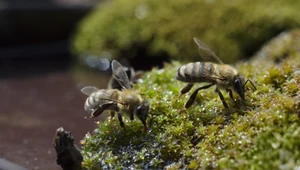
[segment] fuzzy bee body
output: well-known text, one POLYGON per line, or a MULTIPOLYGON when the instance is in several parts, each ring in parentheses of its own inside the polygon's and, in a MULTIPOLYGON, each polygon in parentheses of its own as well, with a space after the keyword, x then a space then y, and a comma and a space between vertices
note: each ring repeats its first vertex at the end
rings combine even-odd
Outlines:
POLYGON ((100 89, 102 90, 98 90, 90 94, 88 98, 87 98, 85 103, 84 106, 85 111, 89 112, 87 113, 91 113, 93 112, 101 105, 108 102, 104 99, 102 98, 105 97, 111 99, 117 99, 118 94, 118 90, 110 89, 100 89))
POLYGON ((195 43, 198 45, 200 52, 204 52, 209 55, 210 59, 212 59, 216 62, 193 62, 186 64, 182 65, 178 70, 176 75, 176 79, 180 81, 188 83, 185 87, 181 89, 181 95, 186 93, 191 90, 191 89, 195 83, 209 83, 209 85, 197 88, 190 97, 188 101, 185 106, 186 108, 190 107, 193 103, 199 90, 206 89, 212 86, 216 85, 216 91, 221 99, 224 106, 229 109, 228 105, 225 101, 223 95, 219 89, 224 89, 229 92, 230 98, 234 100, 232 90, 239 94, 239 95, 244 101, 245 97, 244 95, 245 93, 245 83, 249 82, 255 87, 250 80, 245 81, 243 75, 239 74, 238 70, 231 66, 223 63, 215 53, 205 44, 196 38, 194 38, 195 43))
POLYGON ((204 82, 211 83, 215 84, 221 88, 228 88, 232 85, 232 81, 228 81, 228 80, 232 80, 236 77, 240 75, 239 74, 237 70, 231 66, 226 64, 217 64, 210 62, 194 62, 186 64, 185 64, 179 68, 176 75, 176 79, 183 82, 192 83, 199 83, 204 82))
MULTIPOLYGON (((90 115, 88 118, 96 117, 103 113, 105 110, 109 110, 117 112, 119 121, 121 126, 124 127, 124 124, 122 119, 122 115, 126 114, 131 118, 129 119, 134 120, 134 116, 140 119, 144 125, 146 130, 146 120, 148 116, 149 108, 149 103, 141 97, 141 95, 132 90, 129 80, 121 64, 115 60, 112 61, 113 78, 118 82, 121 89, 99 89, 95 87, 91 86, 87 86, 81 89, 82 93, 86 94, 88 97, 85 102, 84 108, 90 115)), ((114 114, 111 115, 114 116, 114 114)))

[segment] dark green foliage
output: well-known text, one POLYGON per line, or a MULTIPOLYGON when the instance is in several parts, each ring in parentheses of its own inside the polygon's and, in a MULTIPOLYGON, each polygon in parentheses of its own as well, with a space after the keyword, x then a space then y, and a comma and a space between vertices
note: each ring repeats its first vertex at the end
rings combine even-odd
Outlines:
POLYGON ((192 92, 179 98, 179 89, 185 85, 175 79, 175 73, 181 64, 177 61, 167 65, 162 69, 154 69, 145 75, 143 81, 135 86, 135 90, 141 93, 143 97, 148 99, 151 104, 150 118, 147 122, 151 125, 147 132, 143 132, 143 125, 137 120, 132 122, 127 119, 125 131, 120 127, 117 120, 107 121, 98 124, 98 129, 92 134, 88 134, 83 141, 84 168, 89 169, 104 169, 108 168, 115 169, 129 168, 140 169, 160 169, 164 168, 175 169, 184 168, 197 169, 293 169, 300 165, 300 56, 299 52, 287 52, 286 57, 279 62, 272 58, 265 58, 257 57, 247 63, 240 63, 236 65, 241 72, 255 83, 257 90, 254 91, 247 85, 246 102, 242 102, 235 93, 234 97, 238 99, 234 103, 223 90, 224 97, 232 111, 225 109, 213 87, 199 92, 195 103, 188 109, 183 108, 185 103, 192 92))
POLYGON ((197 49, 192 37, 197 37, 204 42, 210 47, 227 63, 232 62, 240 58, 252 55, 265 42, 284 30, 300 25, 300 1, 292 0, 264 0, 224 1, 220 0, 210 1, 204 1, 190 0, 178 1, 168 0, 164 1, 158 0, 114 0, 102 4, 83 20, 78 29, 75 35, 72 47, 74 53, 82 59, 89 55, 96 55, 104 58, 113 59, 127 58, 136 60, 147 57, 170 57, 177 60, 184 61, 196 61, 200 60, 197 49))

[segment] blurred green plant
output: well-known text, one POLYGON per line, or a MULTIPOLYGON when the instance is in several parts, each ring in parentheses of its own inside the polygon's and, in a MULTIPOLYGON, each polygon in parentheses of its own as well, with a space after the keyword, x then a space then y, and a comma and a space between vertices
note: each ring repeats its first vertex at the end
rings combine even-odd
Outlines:
MULTIPOLYGON (((191 108, 185 110, 184 105, 190 96, 188 94, 178 98, 180 89, 185 84, 176 80, 174 76, 181 63, 175 62, 165 65, 164 69, 154 69, 145 75, 143 81, 135 86, 135 90, 141 93, 151 104, 150 118, 148 120, 150 127, 148 132, 143 132, 143 125, 138 121, 126 121, 126 130, 120 127, 117 120, 107 120, 98 124, 98 128, 91 134, 87 134, 82 141, 83 145, 82 153, 84 158, 84 169, 164 169, 177 169, 182 168, 197 169, 294 169, 300 165, 300 41, 297 50, 287 50, 286 56, 278 62, 276 57, 257 57, 246 63, 240 63, 235 66, 247 77, 251 79, 256 83, 257 91, 247 90, 246 95, 246 102, 244 103, 235 95, 236 102, 232 101, 229 96, 225 94, 225 100, 227 100, 231 111, 226 110, 213 88, 203 91, 198 94, 196 101, 191 108), (272 65, 265 63, 273 63, 272 65)), ((278 44, 271 43, 263 48, 272 51, 270 47, 287 46, 286 41, 279 41, 286 36, 279 36, 277 40, 278 44)), ((295 37, 292 30, 290 37, 298 40, 300 36, 295 37)))
POLYGON ((193 42, 192 37, 197 37, 204 42, 216 52, 226 63, 230 63, 242 57, 248 57, 254 53, 265 42, 284 30, 294 27, 300 26, 300 1, 292 0, 267 0, 263 1, 255 0, 234 1, 212 0, 200 1, 194 0, 176 1, 168 0, 164 1, 158 0, 114 0, 104 2, 82 21, 74 37, 72 47, 73 53, 83 60, 89 55, 96 55, 100 57, 112 59, 126 58, 144 61, 145 57, 169 57, 172 59, 182 61, 196 61, 200 60, 196 46, 193 42))

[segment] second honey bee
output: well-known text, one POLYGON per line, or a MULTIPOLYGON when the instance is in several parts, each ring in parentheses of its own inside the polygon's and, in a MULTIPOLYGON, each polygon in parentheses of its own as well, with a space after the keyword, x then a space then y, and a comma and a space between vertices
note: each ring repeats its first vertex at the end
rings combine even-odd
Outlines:
POLYGON ((215 63, 211 62, 194 62, 186 64, 180 67, 177 72, 176 77, 177 80, 189 83, 181 89, 181 95, 186 93, 191 90, 195 83, 209 83, 209 84, 198 88, 194 91, 185 105, 186 108, 189 108, 194 102, 196 97, 199 90, 206 89, 216 85, 216 89, 215 90, 218 94, 224 106, 228 109, 230 108, 224 99, 220 89, 224 89, 228 92, 231 99, 234 100, 233 95, 233 90, 240 96, 242 100, 245 100, 245 86, 249 81, 255 89, 254 85, 249 79, 245 81, 244 76, 240 74, 238 70, 231 66, 223 63, 215 53, 206 45, 198 39, 194 38, 195 43, 198 45, 200 52, 205 52, 205 54, 209 56, 215 63))
MULTIPOLYGON (((123 66, 123 68, 129 80, 129 81, 132 88, 134 84, 138 83, 138 82, 144 74, 144 72, 142 71, 135 71, 132 67, 128 66, 128 67, 123 66)), ((108 88, 111 89, 117 89, 122 90, 122 87, 117 80, 113 77, 111 77, 110 81, 109 79, 108 88)))
POLYGON ((90 116, 86 118, 91 118, 96 117, 103 113, 105 110, 109 110, 117 112, 118 119, 121 125, 124 129, 124 123, 122 117, 123 113, 129 115, 130 119, 133 120, 135 116, 140 119, 146 129, 147 128, 146 124, 146 120, 148 116, 149 108, 149 103, 141 97, 141 95, 132 90, 128 77, 123 68, 121 64, 117 61, 113 60, 111 65, 113 73, 113 77, 119 84, 122 88, 121 90, 117 89, 103 89, 99 90, 98 88, 92 86, 88 86, 81 89, 82 93, 83 93, 89 96, 86 100, 84 107, 85 110, 90 113, 90 116))

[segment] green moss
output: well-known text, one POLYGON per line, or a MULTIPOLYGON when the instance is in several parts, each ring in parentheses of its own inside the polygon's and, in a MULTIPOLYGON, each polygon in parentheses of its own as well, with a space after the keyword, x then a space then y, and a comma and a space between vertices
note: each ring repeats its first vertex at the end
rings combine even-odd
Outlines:
POLYGON ((299 123, 294 123, 293 124, 294 120, 290 122, 286 122, 283 126, 282 124, 277 127, 266 127, 264 130, 255 141, 255 146, 248 152, 246 156, 249 160, 249 165, 250 163, 252 169, 293 169, 293 167, 299 166, 300 162, 300 130, 299 123))
POLYGON ((175 62, 165 65, 164 69, 154 69, 145 75, 143 81, 135 86, 135 90, 141 93, 143 97, 148 99, 151 104, 150 117, 148 121, 150 127, 147 132, 143 132, 143 125, 138 121, 126 121, 126 130, 121 128, 117 120, 108 120, 98 124, 98 128, 91 134, 87 135, 83 141, 84 168, 89 169, 120 169, 124 168, 145 169, 177 169, 182 168, 197 169, 201 168, 206 169, 293 169, 300 164, 300 86, 300 53, 288 52, 286 57, 272 66, 264 65, 264 63, 272 62, 272 59, 257 57, 247 63, 240 63, 235 66, 256 84, 257 91, 247 90, 246 95, 246 102, 242 102, 235 94, 236 102, 234 102, 223 92, 225 99, 228 103, 231 111, 226 110, 213 88, 202 91, 198 94, 196 101, 189 110, 184 108, 184 104, 188 100, 190 93, 179 98, 180 88, 184 86, 184 83, 177 81, 174 76, 181 63, 175 62))
MULTIPOLYGON (((166 0, 168 1, 154 0, 116 0, 103 3, 82 21, 75 35, 72 47, 74 54, 83 58, 91 54, 110 59, 131 58, 167 56, 180 61, 192 61, 200 60, 196 46, 193 42, 192 37, 197 37, 207 44, 227 63, 232 62, 241 57, 249 56, 259 48, 261 44, 267 41, 280 32, 300 25, 300 14, 298 10, 300 6, 300 2, 293 0, 269 0, 261 1, 257 0, 235 1, 228 2, 220 0, 212 1, 198 1, 192 0, 178 1, 166 0)), ((280 51, 283 47, 274 50, 274 52, 280 55, 280 51)))

